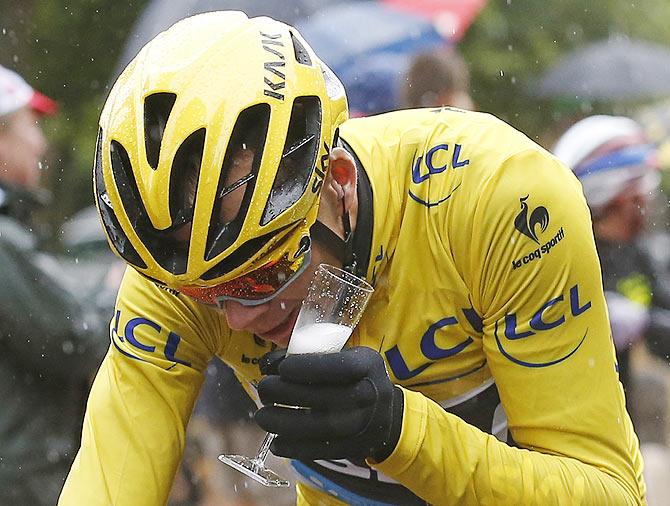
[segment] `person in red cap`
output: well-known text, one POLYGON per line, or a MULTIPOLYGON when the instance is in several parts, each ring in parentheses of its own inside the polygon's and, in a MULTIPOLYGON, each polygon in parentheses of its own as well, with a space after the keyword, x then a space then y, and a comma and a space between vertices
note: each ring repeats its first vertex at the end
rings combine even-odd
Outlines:
POLYGON ((39 249, 35 228, 27 223, 40 199, 40 163, 47 149, 47 142, 39 124, 39 116, 56 113, 57 106, 54 101, 37 92, 16 73, 0 66, 0 287, 0 396, 3 405, 0 414, 0 505, 54 505, 76 448, 85 392, 89 381, 107 347, 105 315, 112 309, 102 307, 84 288, 81 281, 75 282, 75 269, 82 267, 39 249))
POLYGON ((47 148, 47 143, 38 121, 40 115, 56 113, 57 107, 56 102, 36 91, 29 85, 16 73, 0 65, 0 183, 8 184, 33 189, 39 185, 39 164, 47 148))

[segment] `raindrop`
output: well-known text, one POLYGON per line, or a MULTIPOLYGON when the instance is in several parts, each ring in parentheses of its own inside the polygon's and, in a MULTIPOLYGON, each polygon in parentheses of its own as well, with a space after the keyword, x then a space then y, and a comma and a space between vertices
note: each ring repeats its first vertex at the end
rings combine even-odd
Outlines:
POLYGON ((74 351, 74 345, 71 340, 67 340, 62 343, 62 349, 64 353, 69 355, 73 353, 74 351))
POLYGON ((53 463, 57 462, 59 459, 59 455, 58 451, 53 449, 49 449, 46 456, 48 462, 53 463))
POLYGON ((286 305, 284 301, 281 301, 280 303, 280 307, 283 311, 284 310, 286 309, 286 305))
POLYGON ((502 68, 500 71, 500 76, 503 77, 504 75, 502 68))

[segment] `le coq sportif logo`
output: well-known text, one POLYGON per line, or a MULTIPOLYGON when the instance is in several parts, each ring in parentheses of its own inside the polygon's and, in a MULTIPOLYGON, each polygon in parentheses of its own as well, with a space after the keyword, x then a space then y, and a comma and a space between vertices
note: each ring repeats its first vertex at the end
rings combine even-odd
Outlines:
POLYGON ((517 230, 534 241, 535 243, 540 244, 538 236, 547 229, 549 222, 549 213, 545 207, 539 206, 530 211, 527 202, 529 195, 519 198, 521 209, 514 221, 514 225, 517 230))
POLYGON ((565 236, 564 228, 561 226, 552 238, 543 243, 540 242, 540 237, 547 229, 549 225, 549 214, 546 208, 541 206, 532 209, 528 206, 527 202, 529 195, 519 198, 521 210, 514 219, 514 228, 537 244, 534 250, 525 252, 518 258, 512 260, 512 268, 515 270, 542 258, 545 255, 551 252, 555 246, 562 241, 565 236))

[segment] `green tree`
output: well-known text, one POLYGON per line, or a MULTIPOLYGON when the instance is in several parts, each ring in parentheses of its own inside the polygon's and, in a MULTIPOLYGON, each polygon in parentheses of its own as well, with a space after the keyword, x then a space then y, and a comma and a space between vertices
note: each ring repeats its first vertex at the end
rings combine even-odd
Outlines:
POLYGON ((37 1, 11 0, 0 8, 0 63, 16 70, 38 89, 58 101, 61 110, 57 116, 45 120, 44 127, 52 145, 51 162, 47 173, 49 185, 54 193, 54 205, 49 208, 49 218, 56 223, 80 208, 92 204, 91 171, 99 113, 109 88, 123 44, 146 0, 115 2, 107 0, 43 0, 37 1))

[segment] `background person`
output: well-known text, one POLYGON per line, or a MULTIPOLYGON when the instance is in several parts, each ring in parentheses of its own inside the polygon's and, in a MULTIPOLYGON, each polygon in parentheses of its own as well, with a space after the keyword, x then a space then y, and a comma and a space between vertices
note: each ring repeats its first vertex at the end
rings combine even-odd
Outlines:
POLYGON ((594 234, 602 265, 605 293, 607 298, 613 337, 618 353, 620 378, 625 388, 629 386, 631 378, 629 355, 632 346, 644 338, 651 352, 666 359, 670 352, 670 293, 665 289, 668 273, 661 269, 646 250, 643 238, 649 204, 658 187, 660 176, 657 169, 657 150, 646 138, 640 126, 631 118, 600 115, 586 118, 576 123, 561 136, 553 150, 556 155, 571 167, 581 182, 592 213, 594 234))
POLYGON ((217 354, 250 384, 257 384, 263 407, 254 415, 261 428, 277 433, 272 452, 290 458, 303 480, 297 486, 299 504, 387 503, 412 504, 496 503, 500 504, 643 503, 645 494, 638 447, 619 383, 588 210, 577 181, 567 167, 515 129, 489 115, 447 108, 408 110, 348 121, 344 88, 293 28, 266 18, 249 19, 240 12, 217 12, 185 19, 149 43, 116 82, 101 116, 94 173, 96 202, 113 247, 129 264, 118 296, 111 346, 91 390, 80 449, 60 498, 61 505, 100 501, 121 504, 164 503, 183 450, 185 429, 210 359, 217 354), (370 280, 376 291, 346 350, 339 353, 294 355, 265 364, 266 353, 286 346, 314 269, 321 262, 342 266, 370 280), (543 257, 515 270, 516 260, 560 237, 543 257), (308 405, 312 410, 287 410, 276 405, 308 405))
POLYGON ((400 77, 388 76, 388 62, 381 57, 377 62, 379 69, 372 67, 361 73, 347 90, 351 117, 367 116, 405 108, 437 107, 450 106, 470 110, 476 108, 470 93, 470 79, 467 63, 454 47, 441 47, 427 51, 421 51, 407 58, 400 77))
POLYGON ((470 93, 470 76, 467 64, 463 58, 455 48, 449 47, 420 53, 412 57, 408 70, 404 87, 403 108, 412 108, 446 106, 450 106, 470 110, 476 108, 470 93))
POLYGON ((668 391, 664 379, 652 368, 642 370, 631 361, 632 349, 644 343, 649 351, 667 363, 670 352, 670 272, 649 253, 645 234, 649 205, 655 196, 660 179, 656 147, 649 142, 639 124, 627 117, 598 115, 586 118, 573 125, 559 139, 554 149, 555 154, 569 165, 580 180, 593 217, 593 229, 600 260, 612 334, 617 353, 619 376, 626 392, 631 415, 641 441, 650 505, 666 504, 670 497, 670 454, 666 448, 668 391))
MULTIPOLYGON (((0 287, 0 394, 3 404, 0 414, 0 504, 33 505, 54 505, 75 452, 88 384, 109 343, 106 334, 107 321, 82 288, 82 282, 65 274, 76 270, 76 266, 38 249, 38 225, 28 222, 43 199, 40 189, 40 166, 48 145, 39 124, 40 115, 55 113, 56 104, 30 87, 18 74, 0 66, 0 287)), ((98 283, 95 294, 105 292, 98 283)), ((109 303, 105 310, 112 312, 109 303)))

